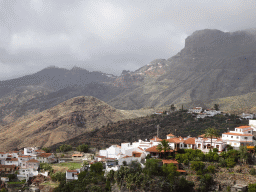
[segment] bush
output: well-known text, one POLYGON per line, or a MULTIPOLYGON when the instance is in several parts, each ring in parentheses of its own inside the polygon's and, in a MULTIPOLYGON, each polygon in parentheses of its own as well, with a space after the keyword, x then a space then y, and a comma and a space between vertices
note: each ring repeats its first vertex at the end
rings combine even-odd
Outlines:
POLYGON ((66 177, 66 174, 61 172, 58 172, 50 175, 52 180, 55 181, 59 181, 60 182, 61 181, 65 181, 66 177))
POLYGON ((252 168, 251 170, 250 168, 250 174, 252 175, 256 175, 256 169, 252 168))
POLYGON ((227 163, 225 159, 224 158, 220 158, 219 161, 220 166, 222 167, 226 167, 227 165, 227 163))
POLYGON ((255 192, 256 190, 256 184, 249 184, 248 188, 248 192, 255 192))
POLYGON ((103 166, 103 164, 99 162, 92 164, 90 167, 91 172, 95 172, 97 174, 102 174, 103 166))
POLYGON ((214 174, 215 172, 215 166, 213 165, 211 165, 207 167, 208 172, 214 174))
POLYGON ((123 161, 123 166, 127 166, 127 162, 125 161, 123 161))
POLYGON ((62 145, 61 145, 59 149, 60 149, 61 152, 66 152, 72 150, 72 146, 70 145, 64 144, 62 145))
POLYGON ((81 144, 83 145, 79 145, 77 148, 77 152, 78 151, 86 153, 89 151, 89 146, 84 144, 81 144))
POLYGON ((189 165, 189 161, 190 160, 186 159, 183 161, 184 165, 189 165))
POLYGON ((199 161, 195 161, 191 163, 191 166, 192 170, 196 171, 197 175, 202 175, 204 171, 205 165, 203 162, 199 161))
POLYGON ((44 147, 41 149, 47 153, 48 153, 52 150, 50 148, 44 147))
POLYGON ((227 163, 227 167, 231 168, 235 166, 236 164, 235 159, 233 158, 227 158, 226 163, 227 163))
POLYGON ((9 174, 7 177, 10 179, 8 180, 12 180, 16 178, 16 175, 14 174, 9 174))

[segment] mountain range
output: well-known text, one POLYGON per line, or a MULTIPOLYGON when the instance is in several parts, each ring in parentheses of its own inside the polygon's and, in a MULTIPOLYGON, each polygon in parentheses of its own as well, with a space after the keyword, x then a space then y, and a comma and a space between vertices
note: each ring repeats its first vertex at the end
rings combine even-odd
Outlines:
MULTIPOLYGON (((8 131, 13 132, 17 130, 29 130, 30 124, 33 124, 34 128, 27 132, 22 132, 22 139, 17 141, 17 146, 23 146, 24 142, 31 145, 36 142, 29 139, 30 132, 39 134, 34 136, 39 140, 42 126, 51 127, 51 124, 63 118, 69 119, 74 116, 81 115, 86 119, 91 118, 88 111, 72 108, 68 110, 64 107, 60 107, 64 103, 81 96, 85 99, 89 107, 95 104, 91 97, 115 111, 121 116, 113 121, 147 115, 162 107, 168 109, 172 103, 180 109, 182 104, 185 108, 196 106, 211 107, 217 102, 220 106, 220 110, 227 112, 256 112, 256 36, 256 30, 246 30, 234 32, 224 32, 212 29, 197 30, 185 39, 185 46, 179 53, 168 59, 157 59, 135 71, 124 71, 118 76, 95 71, 91 72, 83 68, 75 67, 70 70, 56 67, 48 67, 34 74, 0 82, 0 108, 1 112, 0 119, 0 141, 4 144, 0 147, 10 146, 14 140, 7 139, 8 131), (53 108, 59 108, 52 119, 49 110, 56 110, 53 108), (62 116, 61 110, 69 111, 66 117, 62 116), (44 123, 38 124, 40 117, 44 123)), ((70 124, 65 124, 65 128, 54 128, 45 133, 45 138, 49 138, 56 129, 61 139, 54 138, 44 142, 46 146, 50 146, 66 139, 70 139, 75 136, 67 129, 73 129, 82 134, 104 124, 91 124, 88 128, 84 129, 75 124, 76 129, 70 124)), ((102 123, 109 123, 105 119, 102 123)))

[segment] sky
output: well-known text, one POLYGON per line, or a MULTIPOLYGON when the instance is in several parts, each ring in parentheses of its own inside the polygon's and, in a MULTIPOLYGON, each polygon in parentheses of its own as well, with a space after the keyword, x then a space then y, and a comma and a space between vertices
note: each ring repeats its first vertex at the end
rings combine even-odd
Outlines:
POLYGON ((99 71, 116 75, 120 75, 123 69, 133 71, 149 63, 155 59, 167 59, 178 53, 185 46, 185 39, 195 31, 205 29, 218 29, 225 32, 230 32, 252 28, 256 28, 256 0, 230 0, 226 1, 220 0, 131 0, 15 0, 0 0, 0 80, 4 80, 19 77, 27 74, 31 74, 50 66, 60 67, 70 69, 75 66, 84 68, 90 71, 99 71))

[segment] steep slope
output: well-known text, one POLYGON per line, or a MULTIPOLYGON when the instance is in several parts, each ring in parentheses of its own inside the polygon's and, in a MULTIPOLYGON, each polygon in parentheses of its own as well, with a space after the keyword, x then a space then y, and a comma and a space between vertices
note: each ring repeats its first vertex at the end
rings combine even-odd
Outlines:
POLYGON ((16 121, 16 123, 11 124, 2 128, 0 135, 0 150, 14 149, 15 147, 19 148, 27 146, 49 146, 72 138, 83 133, 93 131, 91 130, 96 130, 104 125, 125 119, 125 116, 119 111, 108 105, 104 102, 93 97, 88 97, 80 96, 68 100, 56 106, 37 114, 25 119, 20 119, 16 121))
POLYGON ((207 29, 194 32, 191 36, 187 37, 185 41, 185 47, 176 55, 167 60, 157 60, 142 68, 136 71, 131 73, 131 75, 141 75, 143 78, 143 83, 129 93, 123 93, 109 101, 109 104, 119 109, 130 109, 146 107, 157 107, 171 104, 186 103, 197 101, 203 101, 207 103, 209 99, 214 99, 245 94, 256 91, 256 36, 254 31, 240 31, 232 33, 227 33, 217 30, 211 30, 207 29))

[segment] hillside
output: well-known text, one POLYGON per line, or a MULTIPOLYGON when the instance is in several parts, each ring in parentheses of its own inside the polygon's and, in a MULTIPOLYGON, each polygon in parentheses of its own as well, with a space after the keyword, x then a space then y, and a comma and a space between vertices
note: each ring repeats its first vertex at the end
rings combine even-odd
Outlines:
POLYGON ((60 142, 62 142, 84 133, 96 130, 107 124, 125 119, 125 116, 119 111, 108 105, 104 102, 94 97, 88 97, 80 96, 68 100, 56 106, 24 119, 18 119, 16 122, 6 126, 1 129, 0 138, 0 151, 9 150, 15 148, 19 148, 27 146, 50 146, 60 142))
POLYGON ((122 93, 108 103, 118 109, 136 109, 144 107, 158 107, 172 104, 187 103, 198 101, 204 101, 205 104, 210 100, 220 98, 242 95, 256 91, 255 83, 256 81, 256 37, 254 32, 242 31, 227 33, 217 30, 211 30, 207 29, 194 32, 194 33, 185 39, 185 47, 176 55, 166 60, 162 59, 156 60, 136 71, 130 73, 131 76, 139 76, 143 77, 143 81, 139 86, 129 93, 122 93))
POLYGON ((113 144, 119 144, 123 142, 133 142, 139 139, 145 140, 146 139, 152 139, 157 133, 156 127, 159 123, 160 127, 159 132, 159 137, 163 139, 167 137, 165 136, 170 133, 175 134, 175 129, 177 130, 176 134, 183 137, 190 136, 188 135, 195 137, 199 135, 204 133, 205 129, 210 127, 214 127, 220 131, 220 134, 227 131, 227 128, 232 129, 241 125, 248 125, 248 121, 246 120, 242 122, 238 120, 237 121, 235 116, 230 116, 218 115, 214 117, 209 117, 204 119, 196 120, 192 115, 185 112, 178 111, 167 115, 152 115, 133 119, 129 119, 107 124, 98 130, 93 131, 90 133, 82 134, 67 141, 52 146, 52 148, 56 148, 64 143, 70 144, 73 146, 78 146, 79 144, 86 143, 92 146, 97 147, 100 149, 109 146, 113 144), (233 120, 235 121, 226 121, 229 119, 233 120))

